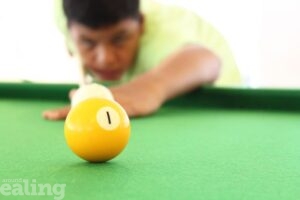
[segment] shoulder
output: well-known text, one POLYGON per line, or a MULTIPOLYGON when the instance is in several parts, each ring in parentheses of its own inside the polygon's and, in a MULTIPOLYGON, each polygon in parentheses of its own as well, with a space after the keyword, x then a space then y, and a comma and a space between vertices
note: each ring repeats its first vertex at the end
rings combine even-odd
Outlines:
POLYGON ((186 45, 191 44, 196 44, 206 46, 202 41, 207 41, 207 37, 206 34, 212 29, 201 17, 189 10, 177 6, 158 3, 151 1, 146 1, 142 1, 141 10, 144 16, 145 22, 144 20, 145 31, 141 39, 139 51, 139 59, 136 61, 141 61, 137 64, 142 65, 140 62, 145 62, 149 66, 157 65, 161 60, 186 45))
POLYGON ((145 17, 145 25, 144 44, 153 45, 157 43, 162 44, 159 46, 179 46, 192 43, 201 45, 205 46, 210 45, 210 43, 218 41, 219 42, 223 39, 222 35, 212 25, 197 14, 187 9, 173 5, 159 3, 147 0, 142 1, 141 11, 145 17))

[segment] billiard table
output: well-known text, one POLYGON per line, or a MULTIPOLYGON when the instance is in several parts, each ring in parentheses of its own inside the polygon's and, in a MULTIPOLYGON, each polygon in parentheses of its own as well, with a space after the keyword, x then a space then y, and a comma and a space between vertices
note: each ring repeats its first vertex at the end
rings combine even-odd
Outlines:
MULTIPOLYGON (((300 90, 251 89, 225 88, 202 88, 168 102, 155 114, 147 117, 131 119, 131 136, 128 146, 118 157, 106 163, 92 164, 80 159, 67 147, 63 133, 64 121, 45 121, 41 116, 42 110, 63 106, 68 103, 68 91, 76 85, 58 84, 0 83, 0 119, 1 129, 0 150, 1 154, 0 169, 0 180, 2 185, 9 180, 21 179, 36 184, 65 184, 64 199, 146 199, 209 199, 277 200, 300 199, 300 90)), ((32 195, 16 196, 10 195, 6 196, 0 193, 0 199, 55 199, 55 195, 37 196, 32 195)))

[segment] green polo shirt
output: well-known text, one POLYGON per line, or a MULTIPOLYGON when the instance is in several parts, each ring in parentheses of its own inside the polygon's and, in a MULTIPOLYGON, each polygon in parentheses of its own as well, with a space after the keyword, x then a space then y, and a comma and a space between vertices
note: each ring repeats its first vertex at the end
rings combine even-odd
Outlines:
MULTIPOLYGON (((124 75, 120 81, 114 82, 116 84, 124 83, 129 81, 137 75, 142 74, 155 67, 170 55, 186 45, 191 44, 198 44, 209 49, 221 58, 222 66, 220 76, 214 84, 216 86, 238 86, 242 85, 241 75, 237 67, 231 51, 226 41, 220 33, 212 26, 197 15, 190 11, 179 7, 151 2, 146 0, 143 0, 141 4, 141 11, 145 17, 145 31, 141 39, 136 59, 131 68, 124 75)), ((66 23, 66 19, 63 12, 61 0, 55 0, 55 16, 57 25, 65 37, 69 50, 74 51, 74 45, 69 35, 66 23)))

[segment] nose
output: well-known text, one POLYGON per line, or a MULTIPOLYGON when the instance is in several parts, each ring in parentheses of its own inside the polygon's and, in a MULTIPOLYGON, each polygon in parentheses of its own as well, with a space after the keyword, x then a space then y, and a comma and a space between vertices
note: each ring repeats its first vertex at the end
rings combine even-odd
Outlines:
POLYGON ((105 69, 109 67, 109 68, 113 68, 116 59, 114 54, 111 48, 103 46, 101 46, 97 48, 96 53, 96 62, 99 69, 105 69))

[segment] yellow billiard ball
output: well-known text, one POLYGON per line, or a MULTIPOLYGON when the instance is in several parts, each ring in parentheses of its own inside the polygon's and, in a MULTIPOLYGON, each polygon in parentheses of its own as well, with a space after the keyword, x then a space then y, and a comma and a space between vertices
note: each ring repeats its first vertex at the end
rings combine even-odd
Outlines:
POLYGON ((84 85, 77 89, 77 90, 72 98, 71 103, 72 108, 81 102, 87 99, 95 97, 96 98, 103 98, 111 100, 114 100, 113 96, 109 89, 106 87, 100 84, 95 83, 84 85))
POLYGON ((66 141, 72 151, 81 158, 90 162, 105 162, 117 156, 127 145, 130 135, 130 122, 128 116, 125 111, 117 102, 106 99, 91 98, 81 102, 71 109, 66 119, 64 129, 66 141))

